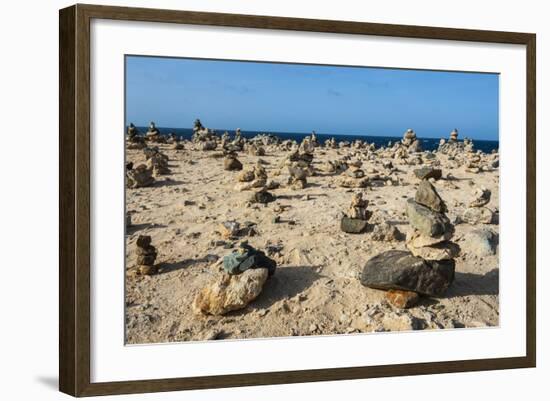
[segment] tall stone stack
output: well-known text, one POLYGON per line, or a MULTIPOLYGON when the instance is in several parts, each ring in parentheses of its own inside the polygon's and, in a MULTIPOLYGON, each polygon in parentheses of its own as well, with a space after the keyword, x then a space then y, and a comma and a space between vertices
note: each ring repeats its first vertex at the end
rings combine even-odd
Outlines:
POLYGON ((136 248, 137 258, 136 262, 137 266, 137 273, 144 275, 151 275, 157 273, 158 267, 155 262, 157 255, 157 251, 155 247, 151 244, 151 237, 148 235, 139 235, 136 242, 136 248))
POLYGON ((416 134, 413 129, 407 129, 407 130, 404 134, 401 144, 405 147, 408 152, 408 153, 412 153, 421 151, 421 148, 420 141, 417 139, 416 134))
POLYGON ((459 249, 458 245, 450 241, 454 232, 454 227, 445 214, 446 210, 446 205, 430 182, 422 179, 414 198, 407 201, 407 213, 409 222, 413 229, 408 235, 406 244, 408 248, 413 255, 429 261, 435 260, 440 261, 444 261, 451 260, 458 255, 459 249))
POLYGON ((168 165, 168 156, 160 152, 156 152, 147 160, 146 165, 148 169, 152 171, 152 176, 156 177, 160 175, 167 175, 171 173, 171 171, 168 165))
POLYGON ((340 224, 341 230, 347 233, 361 233, 365 231, 368 225, 368 221, 372 214, 372 212, 367 209, 369 203, 367 199, 364 199, 362 193, 357 193, 353 195, 351 203, 347 213, 342 218, 340 224))
POLYGON ((455 263, 454 259, 459 251, 459 247, 450 241, 455 229, 445 214, 446 208, 445 204, 428 180, 422 180, 414 199, 408 199, 407 204, 407 212, 413 231, 408 235, 407 242, 408 251, 392 250, 381 253, 368 260, 363 269, 361 277, 362 284, 368 287, 390 291, 386 294, 388 300, 398 307, 408 307, 412 305, 406 301, 416 299, 416 295, 441 296, 454 281, 455 263))
POLYGON ((150 124, 147 132, 146 133, 146 139, 152 142, 159 142, 161 138, 160 131, 156 126, 154 122, 150 122, 150 124))
POLYGON ((128 127, 127 128, 127 139, 131 142, 133 142, 137 136, 139 132, 138 130, 133 123, 130 123, 128 127))
POLYGON ((138 188, 151 186, 155 183, 155 179, 152 175, 152 171, 145 164, 141 164, 134 168, 127 169, 126 174, 126 184, 127 188, 138 188))

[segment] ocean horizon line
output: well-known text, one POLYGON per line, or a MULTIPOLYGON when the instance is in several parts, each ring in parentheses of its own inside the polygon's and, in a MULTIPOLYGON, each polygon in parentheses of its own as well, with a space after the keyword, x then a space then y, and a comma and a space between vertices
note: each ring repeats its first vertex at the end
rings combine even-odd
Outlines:
MULTIPOLYGON (((254 130, 244 129, 240 128, 242 134, 250 134, 261 135, 261 134, 277 136, 279 134, 290 136, 294 135, 299 136, 308 136, 315 132, 315 135, 326 137, 350 137, 368 137, 383 138, 402 139, 404 134, 398 135, 363 134, 353 133, 338 134, 312 131, 308 132, 292 131, 280 131, 254 130)), ((170 127, 156 126, 161 132, 161 134, 169 134, 171 130, 174 131, 180 130, 193 132, 193 127, 170 127)), ((218 128, 208 128, 219 134, 226 132, 232 134, 236 133, 236 129, 218 128)), ((447 140, 451 131, 448 132, 450 133, 445 136, 429 137, 417 135, 417 139, 436 140, 444 139, 447 140)), ((462 136, 462 140, 466 138, 474 141, 493 142, 499 143, 499 139, 478 139, 468 136, 462 136)), ((149 126, 136 125, 137 130, 147 130, 149 126)))

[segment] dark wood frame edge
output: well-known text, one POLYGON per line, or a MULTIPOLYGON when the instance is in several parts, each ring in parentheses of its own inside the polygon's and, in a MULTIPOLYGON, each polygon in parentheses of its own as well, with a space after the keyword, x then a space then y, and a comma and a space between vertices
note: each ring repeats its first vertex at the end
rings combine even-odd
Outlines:
POLYGON ((229 387, 338 380, 505 369, 536 367, 536 125, 536 34, 505 32, 322 20, 150 9, 87 5, 78 4, 61 10, 59 14, 59 55, 60 61, 59 80, 60 166, 59 177, 59 275, 59 387, 62 392, 75 396, 86 396, 229 387), (90 111, 89 107, 90 79, 90 22, 92 18, 205 25, 371 35, 448 40, 521 44, 527 47, 527 183, 526 334, 526 356, 522 357, 424 363, 261 373, 185 378, 90 383, 90 153, 90 111))

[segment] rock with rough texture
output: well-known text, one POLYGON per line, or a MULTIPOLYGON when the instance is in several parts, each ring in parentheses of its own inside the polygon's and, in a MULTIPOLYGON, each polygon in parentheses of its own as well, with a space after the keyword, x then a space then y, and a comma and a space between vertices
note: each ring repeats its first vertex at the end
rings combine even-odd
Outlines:
POLYGON ((462 216, 462 220, 467 223, 472 225, 481 224, 490 224, 493 219, 493 212, 489 209, 485 207, 470 207, 464 211, 462 216))
POLYGON ((448 241, 443 242, 439 243, 428 246, 418 247, 413 246, 409 243, 407 243, 407 247, 413 255, 427 260, 449 260, 454 258, 458 255, 460 251, 460 247, 456 244, 452 242, 448 241))
POLYGON ((338 183, 339 186, 346 188, 363 188, 367 187, 369 182, 369 178, 368 177, 360 178, 355 178, 344 176, 342 176, 338 183))
POLYGON ((451 229, 451 225, 449 219, 444 214, 436 212, 425 206, 419 204, 412 199, 408 199, 407 204, 407 213, 410 224, 422 234, 431 237, 436 237, 441 236, 451 229))
POLYGON ((255 193, 254 193, 250 199, 251 204, 252 203, 260 203, 265 204, 270 203, 276 200, 276 197, 272 194, 266 190, 261 190, 255 193))
POLYGON ((418 293, 412 291, 394 290, 390 290, 385 293, 386 298, 390 304, 400 309, 404 309, 412 307, 417 304, 420 298, 418 293))
POLYGON ((426 236, 422 234, 417 230, 412 230, 407 233, 406 242, 407 244, 417 248, 422 247, 430 246, 449 240, 452 236, 454 232, 454 227, 450 226, 453 227, 441 236, 433 237, 426 236))
POLYGON ((268 277, 268 269, 262 268, 257 269, 249 269, 238 275, 232 275, 224 273, 211 284, 201 290, 196 296, 193 302, 193 309, 196 314, 222 315, 232 311, 242 309, 252 301, 257 298, 261 292, 268 277))
POLYGON ((135 188, 146 187, 151 185, 155 182, 155 178, 152 175, 152 171, 148 169, 146 165, 140 164, 134 169, 126 171, 126 183, 128 188, 135 188))
POLYGON ((146 163, 147 169, 152 171, 153 176, 166 175, 172 173, 168 166, 168 157, 160 152, 157 152, 148 159, 146 163))
POLYGON ((441 179, 442 175, 442 173, 441 169, 437 169, 432 167, 421 167, 423 168, 416 169, 413 171, 416 177, 422 180, 426 179, 433 178, 437 180, 441 179))
POLYGON ((498 240, 498 236, 492 230, 485 228, 475 229, 464 236, 464 241, 462 244, 462 248, 464 252, 473 254, 479 257, 485 257, 495 255, 496 251, 496 247, 498 240))
POLYGON ((233 156, 229 156, 224 159, 224 170, 229 171, 237 171, 242 170, 243 167, 241 162, 235 157, 233 156))
POLYGON ((205 151, 208 151, 215 150, 217 146, 217 143, 214 141, 205 141, 203 142, 199 142, 199 146, 198 144, 199 150, 205 151))
POLYGON ((430 208, 434 211, 442 213, 446 211, 446 206, 444 202, 436 191, 432 184, 427 180, 422 180, 419 185, 419 186, 415 195, 415 201, 420 204, 430 208))
POLYGON ((136 252, 137 256, 136 260, 137 268, 137 273, 142 274, 149 275, 154 274, 158 271, 158 267, 154 264, 157 256, 157 252, 155 247, 151 244, 152 238, 148 235, 139 235, 136 241, 136 252))
POLYGON ((482 187, 477 187, 479 188, 476 188, 473 194, 474 198, 470 204, 469 207, 480 207, 484 206, 489 203, 491 196, 491 191, 487 189, 482 187))
POLYGON ((361 276, 361 283, 368 287, 386 290, 400 290, 411 291, 430 296, 438 296, 444 293, 454 280, 455 265, 454 260, 438 261, 426 261, 421 258, 417 257, 406 251, 390 250, 377 255, 370 259, 364 267, 361 276))
POLYGON ((237 179, 240 182, 249 182, 253 181, 255 177, 254 172, 253 170, 245 170, 238 174, 237 179))
POLYGON ((361 233, 365 231, 368 225, 367 220, 352 218, 345 216, 343 216, 340 223, 340 227, 343 232, 350 233, 361 233))
POLYGON ((240 244, 238 249, 230 254, 225 256, 223 259, 223 267, 225 272, 229 274, 239 274, 249 269, 266 268, 270 276, 274 274, 277 266, 276 262, 272 259, 265 255, 265 253, 252 247, 245 241, 240 244))
POLYGON ((396 226, 385 222, 375 226, 372 235, 372 239, 376 241, 384 241, 388 242, 393 241, 398 241, 402 239, 402 234, 396 226))
POLYGON ((219 231, 223 239, 230 239, 238 236, 239 230, 240 230, 240 226, 239 222, 231 220, 232 221, 226 221, 220 224, 219 227, 219 231))
POLYGON ((347 216, 350 218, 355 219, 368 220, 372 213, 367 210, 368 204, 369 204, 368 200, 363 198, 363 193, 357 193, 353 194, 351 204, 348 210, 347 216))
POLYGON ((380 324, 381 325, 380 330, 383 331, 402 331, 421 330, 426 326, 424 321, 413 316, 408 314, 403 314, 389 313, 384 315, 381 319, 380 324))

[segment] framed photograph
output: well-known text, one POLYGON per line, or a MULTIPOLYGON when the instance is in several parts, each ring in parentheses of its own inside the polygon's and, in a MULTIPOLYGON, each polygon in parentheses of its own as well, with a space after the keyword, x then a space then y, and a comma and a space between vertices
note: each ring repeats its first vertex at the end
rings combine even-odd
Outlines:
POLYGON ((536 362, 535 267, 535 34, 86 5, 75 5, 60 11, 60 391, 76 396, 87 396, 534 367, 536 362))

